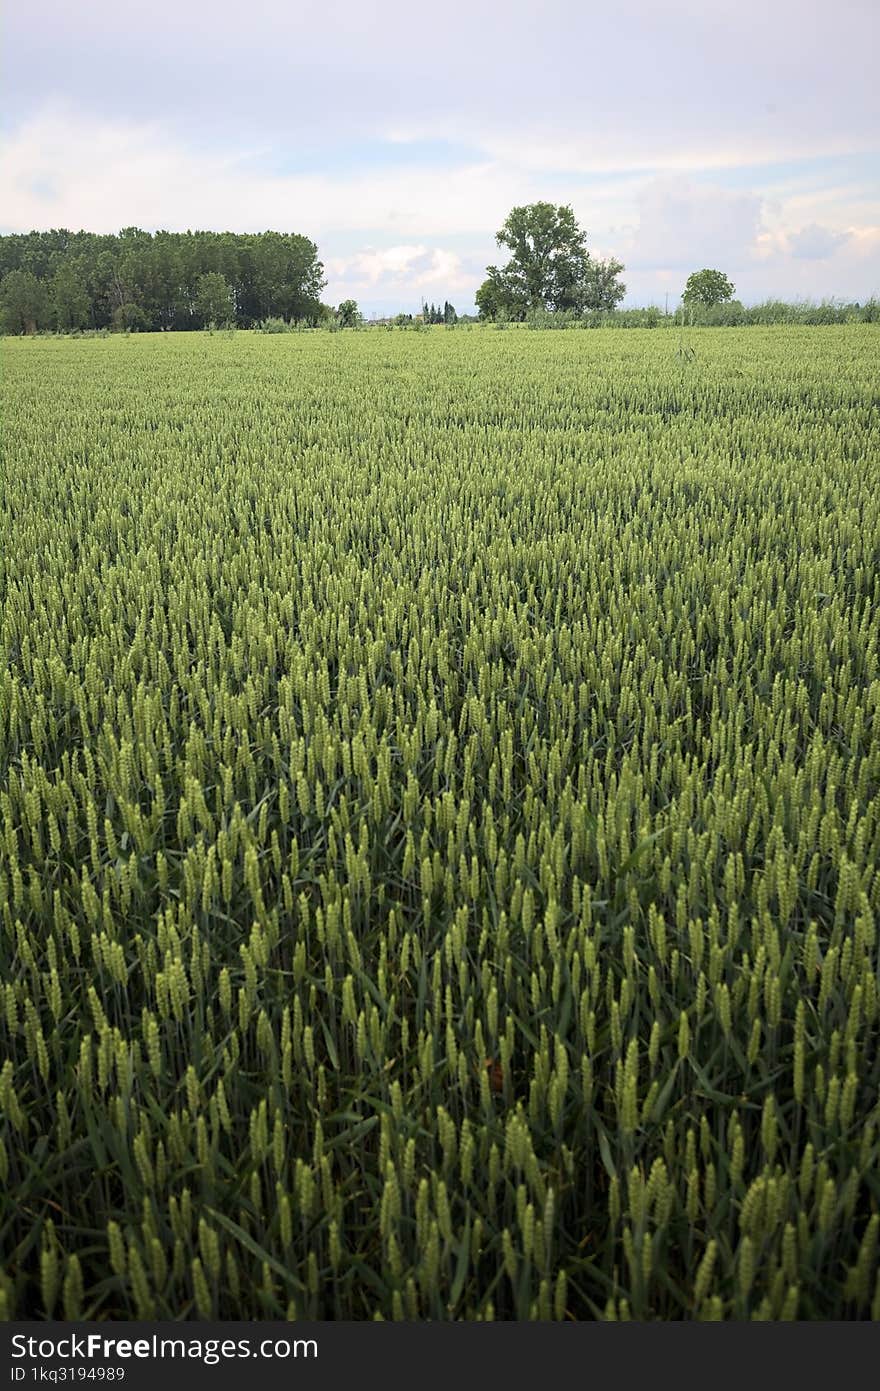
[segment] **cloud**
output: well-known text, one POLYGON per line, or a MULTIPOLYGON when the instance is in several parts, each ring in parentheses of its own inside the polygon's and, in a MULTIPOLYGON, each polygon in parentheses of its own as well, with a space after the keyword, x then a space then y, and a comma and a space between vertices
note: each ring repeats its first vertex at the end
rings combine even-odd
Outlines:
POLYGON ((372 303, 377 295, 384 299, 397 298, 401 303, 412 299, 419 294, 447 297, 452 294, 463 295, 470 303, 476 277, 481 278, 479 269, 465 264, 460 256, 444 248, 419 245, 396 245, 380 249, 369 247, 347 257, 330 257, 325 267, 328 278, 327 297, 335 302, 350 295, 357 297, 367 296, 372 303))
POLYGON ((318 171, 287 173, 271 167, 264 147, 231 140, 220 151, 177 138, 162 122, 104 121, 55 105, 15 128, 0 148, 0 176, 4 189, 1 226, 8 231, 26 231, 33 227, 63 226, 111 233, 123 225, 177 228, 207 227, 249 232, 272 227, 301 231, 322 241, 357 240, 359 250, 385 239, 392 245, 432 245, 437 237, 465 239, 473 252, 491 261, 497 255, 493 236, 513 205, 541 198, 572 203, 587 229, 605 229, 627 218, 630 197, 641 181, 633 177, 588 185, 556 173, 546 175, 459 152, 455 163, 439 169, 419 160, 381 163, 381 146, 373 151, 375 163, 355 169, 334 169, 332 159, 318 171))
POLYGON ((868 225, 850 228, 849 230, 847 247, 851 249, 856 259, 868 262, 872 261, 876 264, 880 258, 880 225, 868 225))
POLYGON ((788 243, 792 256, 801 259, 826 259, 847 242, 849 235, 845 232, 837 232, 813 222, 799 231, 790 233, 788 239, 788 243))
POLYGON ((327 265, 328 272, 342 279, 373 286, 386 277, 404 278, 418 286, 432 284, 440 281, 460 280, 462 272, 460 258, 453 253, 438 247, 399 245, 380 249, 368 248, 351 257, 331 259, 327 265))
MULTIPOLYGON (((667 292, 674 303, 689 272, 705 266, 718 267, 734 279, 737 296, 748 303, 771 297, 820 299, 833 297, 862 300, 877 292, 880 281, 880 227, 874 222, 843 223, 835 227, 821 221, 802 223, 799 215, 810 203, 808 194, 775 196, 772 186, 763 191, 730 188, 712 182, 673 176, 644 180, 632 199, 638 220, 617 238, 617 251, 626 264, 627 302, 664 302, 667 292)), ((879 211, 868 190, 854 211, 872 214, 879 211)), ((827 213, 835 212, 834 199, 818 195, 827 213)))
POLYGON ((666 269, 721 265, 736 270, 748 264, 754 255, 762 220, 762 199, 757 195, 677 178, 661 178, 648 183, 638 196, 639 224, 625 250, 628 254, 627 264, 638 270, 651 268, 666 269))
POLYGON ((468 307, 489 263, 503 259, 493 237, 512 206, 540 199, 571 204, 595 255, 615 255, 626 264, 627 303, 677 296, 688 272, 714 264, 735 278, 738 295, 746 299, 769 295, 865 297, 880 286, 880 203, 867 161, 825 165, 780 171, 764 179, 756 169, 645 173, 631 168, 598 175, 537 168, 537 145, 519 163, 515 146, 492 157, 459 146, 430 149, 372 142, 342 165, 329 154, 297 170, 269 135, 243 132, 220 142, 176 131, 163 120, 109 119, 55 102, 10 129, 0 149, 3 231, 63 226, 113 232, 126 225, 256 231, 270 227, 301 232, 315 239, 328 273, 327 299, 354 297, 369 311, 417 306, 421 296, 454 297, 458 309, 468 307))
POLYGON ((252 0, 246 11, 229 0, 155 0, 147 7, 100 0, 72 7, 68 0, 33 0, 10 9, 5 28, 7 110, 29 120, 50 98, 63 99, 97 119, 148 121, 160 110, 181 141, 273 140, 281 148, 361 139, 444 140, 468 145, 483 159, 545 174, 667 169, 680 171, 875 149, 880 107, 873 62, 880 36, 880 11, 871 0, 716 0, 618 0, 613 7, 570 0, 507 0, 505 6, 446 0, 442 13, 402 0, 300 0, 294 5, 252 0), (846 61, 831 64, 827 56, 838 51, 846 39, 846 61))
POLYGON ((880 40, 880 6, 872 0, 663 0, 579 0, 507 0, 505 6, 446 0, 441 13, 405 0, 251 0, 246 10, 229 0, 151 0, 151 5, 119 5, 118 0, 33 0, 11 8, 4 27, 6 117, 1 222, 8 231, 64 225, 110 231, 125 225, 298 230, 316 239, 326 263, 350 261, 335 278, 376 292, 426 277, 475 286, 498 253, 493 236, 512 206, 539 199, 572 204, 595 252, 625 260, 631 296, 664 291, 695 265, 722 263, 742 277, 776 275, 778 294, 807 280, 828 294, 875 275, 880 101, 874 59, 880 40), (428 259, 399 267, 381 257, 417 246, 428 259), (827 254, 818 257, 815 226, 826 230, 827 254), (845 35, 846 61, 830 63, 845 35))
MULTIPOLYGON (((8 231, 51 225, 111 231, 124 224, 148 227, 211 227, 247 231, 271 226, 305 231, 311 234, 372 230, 421 239, 427 234, 459 235, 495 230, 520 194, 539 197, 540 179, 522 181, 516 171, 476 159, 441 172, 417 162, 349 171, 280 174, 267 167, 264 149, 230 141, 222 150, 206 149, 178 139, 159 122, 101 121, 55 107, 22 124, 6 138, 0 158, 0 177, 4 183, 3 224, 8 231), (54 192, 49 205, 45 192, 48 187, 54 192)), ((560 198, 565 186, 557 181, 560 198)))

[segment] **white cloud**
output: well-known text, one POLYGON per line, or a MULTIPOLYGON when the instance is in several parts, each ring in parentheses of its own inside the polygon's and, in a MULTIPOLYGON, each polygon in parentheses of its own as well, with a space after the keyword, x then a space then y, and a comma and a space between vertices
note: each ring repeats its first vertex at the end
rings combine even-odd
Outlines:
POLYGON ((122 226, 259 230, 269 227, 300 231, 316 239, 328 273, 327 299, 354 298, 381 308, 455 294, 458 308, 468 305, 488 263, 502 258, 493 236, 512 206, 540 198, 572 204, 594 253, 624 260, 629 303, 677 294, 687 271, 714 264, 733 276, 740 295, 866 296, 880 286, 880 203, 875 190, 851 182, 811 189, 801 178, 756 190, 708 183, 693 175, 663 173, 657 178, 632 172, 599 180, 518 165, 513 149, 505 159, 466 158, 439 170, 414 156, 411 164, 392 163, 310 173, 277 173, 267 169, 267 145, 242 140, 209 150, 175 137, 163 123, 88 119, 71 108, 54 107, 22 123, 8 135, 0 152, 4 230, 62 226, 112 232, 122 226))
POLYGON ((429 248, 423 245, 398 245, 381 249, 367 248, 350 257, 330 258, 326 264, 327 274, 340 280, 369 287, 377 285, 386 278, 404 279, 418 287, 444 282, 458 289, 463 287, 461 260, 453 253, 438 247, 429 248))
POLYGON ((421 297, 445 299, 451 295, 457 295, 469 304, 475 285, 481 277, 479 270, 466 266, 458 255, 444 248, 421 245, 397 245, 384 248, 366 248, 348 257, 330 257, 325 264, 328 284, 325 297, 334 303, 351 296, 374 304, 377 299, 397 301, 403 307, 421 297))
MULTIPOLYGON (((880 225, 854 227, 849 230, 847 246, 851 248, 856 259, 874 263, 875 269, 880 259, 880 225)), ((880 282, 880 274, 877 281, 880 282)))
POLYGON ((4 186, 2 224, 11 231, 54 224, 110 232, 125 224, 152 227, 222 227, 242 231, 294 226, 311 234, 373 231, 422 242, 433 236, 488 236, 490 243, 512 205, 542 198, 571 204, 587 229, 605 228, 631 217, 633 196, 645 183, 640 176, 617 177, 606 183, 589 183, 551 171, 542 175, 513 161, 467 159, 439 170, 418 162, 366 168, 357 172, 279 174, 266 172, 264 148, 239 144, 218 153, 175 138, 161 123, 105 122, 54 106, 13 130, 0 147, 0 177, 4 186))
POLYGON ((3 223, 10 231, 50 225, 113 231, 122 223, 153 227, 223 227, 232 230, 258 230, 271 226, 319 233, 375 230, 406 235, 479 233, 498 226, 521 190, 517 172, 493 164, 472 162, 442 173, 418 164, 365 170, 357 173, 267 174, 260 149, 238 147, 222 153, 197 149, 175 140, 160 124, 110 123, 78 117, 70 111, 50 110, 22 125, 6 138, 0 158, 0 178, 4 184, 3 223))

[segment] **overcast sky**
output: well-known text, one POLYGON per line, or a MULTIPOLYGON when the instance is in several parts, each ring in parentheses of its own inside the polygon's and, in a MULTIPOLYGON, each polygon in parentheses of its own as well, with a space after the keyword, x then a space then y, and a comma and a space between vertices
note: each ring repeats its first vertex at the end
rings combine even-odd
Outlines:
POLYGON ((0 231, 37 228, 292 230, 314 238, 326 267, 329 303, 353 295, 367 312, 418 308, 424 296, 469 308, 487 264, 500 258, 493 237, 512 206, 540 198, 572 204, 594 252, 624 260, 628 303, 676 303, 688 271, 710 264, 726 271, 747 303, 768 296, 865 298, 880 291, 880 3, 875 0, 502 0, 447 0, 439 7, 389 0, 121 0, 28 0, 8 9, 4 23, 0 231))

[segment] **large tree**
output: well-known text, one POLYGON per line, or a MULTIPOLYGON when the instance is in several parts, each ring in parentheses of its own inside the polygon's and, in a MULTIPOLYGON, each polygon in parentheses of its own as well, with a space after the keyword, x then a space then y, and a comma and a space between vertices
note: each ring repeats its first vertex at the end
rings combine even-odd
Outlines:
POLYGON ((731 299, 735 291, 734 285, 721 271, 714 269, 703 269, 691 274, 688 278, 682 297, 684 303, 690 305, 697 304, 709 307, 731 299))
POLYGON ((495 317, 501 311, 511 318, 520 319, 533 310, 584 312, 589 309, 613 307, 625 293, 625 287, 617 281, 623 265, 614 260, 605 263, 593 260, 586 247, 587 234, 579 227, 571 206, 539 202, 513 208, 496 237, 497 244, 510 250, 510 260, 502 267, 488 266, 486 280, 477 292, 477 304, 483 317, 495 317))

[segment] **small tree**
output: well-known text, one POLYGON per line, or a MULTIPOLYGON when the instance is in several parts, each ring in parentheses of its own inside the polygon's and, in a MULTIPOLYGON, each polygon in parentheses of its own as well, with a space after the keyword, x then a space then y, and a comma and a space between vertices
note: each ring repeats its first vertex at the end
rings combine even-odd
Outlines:
POLYGON ((357 327, 362 321, 362 316, 355 299, 346 299, 339 304, 336 313, 337 323, 342 328, 357 327))
POLYGON ((201 275, 197 282, 194 304, 195 312, 204 324, 224 324, 232 321, 234 317, 234 304, 232 290, 224 275, 217 272, 209 272, 201 275))
POLYGON ((683 303, 690 305, 702 305, 708 307, 730 300, 735 292, 735 287, 723 273, 714 269, 703 269, 689 275, 682 297, 683 303))

